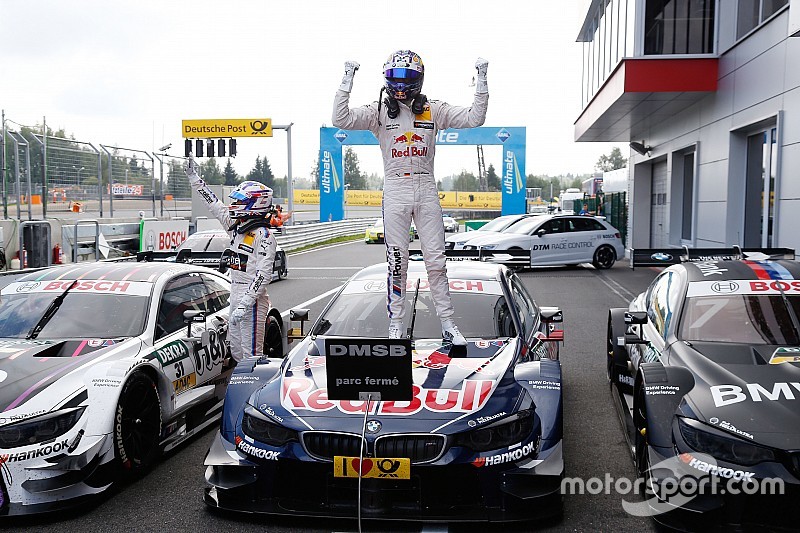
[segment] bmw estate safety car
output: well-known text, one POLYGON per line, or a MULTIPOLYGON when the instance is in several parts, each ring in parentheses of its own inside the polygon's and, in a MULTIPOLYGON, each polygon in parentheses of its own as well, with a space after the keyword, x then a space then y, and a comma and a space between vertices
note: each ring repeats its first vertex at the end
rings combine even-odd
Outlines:
POLYGON ((521 249, 530 251, 531 257, 530 266, 545 266, 590 263, 599 269, 611 268, 617 259, 624 256, 625 251, 619 231, 603 219, 588 216, 536 215, 515 224, 501 233, 491 234, 473 238, 465 242, 463 248, 469 250, 521 249))
POLYGON ((466 349, 443 343, 423 264, 412 261, 408 272, 407 319, 412 348, 413 397, 406 401, 348 401, 328 398, 325 340, 333 337, 386 342, 388 321, 385 308, 386 264, 373 265, 355 274, 332 299, 305 337, 283 360, 244 359, 235 369, 226 395, 222 426, 205 459, 207 486, 204 501, 213 508, 274 514, 346 517, 356 518, 360 486, 363 517, 400 520, 496 521, 519 520, 561 514, 560 484, 563 472, 561 367, 558 356, 560 309, 538 307, 517 275, 504 266, 470 261, 447 263, 456 321, 469 342, 466 349))
POLYGON ((634 265, 670 265, 626 308, 611 308, 608 319, 607 366, 614 404, 618 408, 639 474, 645 478, 654 495, 648 501, 658 521, 683 529, 721 525, 760 525, 796 528, 798 523, 797 497, 800 492, 800 301, 800 265, 792 260, 773 260, 769 257, 794 257, 793 250, 633 250, 634 265), (678 500, 668 487, 691 486, 705 488, 682 494, 678 500))
POLYGON ((42 512, 78 504, 109 488, 116 479, 145 471, 162 450, 170 450, 219 419, 225 389, 232 366, 226 339, 230 283, 222 275, 204 267, 172 263, 101 262, 48 268, 19 276, 0 290, 0 514, 9 515, 42 512))

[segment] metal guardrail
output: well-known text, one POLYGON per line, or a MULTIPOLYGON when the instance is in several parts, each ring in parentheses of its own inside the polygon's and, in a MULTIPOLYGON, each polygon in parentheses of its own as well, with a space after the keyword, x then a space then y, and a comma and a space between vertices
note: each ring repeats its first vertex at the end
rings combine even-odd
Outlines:
POLYGON ((375 217, 330 222, 314 223, 290 226, 284 226, 280 235, 276 236, 277 243, 287 252, 309 245, 315 244, 339 237, 361 234, 374 223, 375 217))

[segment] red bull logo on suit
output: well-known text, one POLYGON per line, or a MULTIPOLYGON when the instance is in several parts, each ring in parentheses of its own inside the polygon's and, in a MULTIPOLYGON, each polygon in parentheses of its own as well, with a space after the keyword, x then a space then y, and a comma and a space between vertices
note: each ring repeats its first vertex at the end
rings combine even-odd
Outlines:
POLYGON ((413 132, 406 132, 393 138, 393 144, 405 144, 408 147, 399 150, 394 148, 390 151, 393 158, 406 157, 422 157, 426 156, 428 152, 428 148, 426 147, 419 148, 415 146, 418 143, 423 143, 425 140, 423 136, 413 132))

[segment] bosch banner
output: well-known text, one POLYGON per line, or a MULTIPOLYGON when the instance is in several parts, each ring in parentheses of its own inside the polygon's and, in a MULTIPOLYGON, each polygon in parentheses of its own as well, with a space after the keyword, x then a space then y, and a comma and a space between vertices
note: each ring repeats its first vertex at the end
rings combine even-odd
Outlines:
MULTIPOLYGON (((498 145, 502 147, 501 162, 497 165, 500 174, 501 188, 501 214, 523 214, 526 210, 526 176, 525 171, 526 127, 480 127, 476 128, 440 130, 437 134, 436 145, 498 145)), ((342 220, 344 216, 344 178, 342 149, 343 145, 377 145, 378 141, 371 132, 364 130, 343 130, 335 128, 321 127, 320 132, 319 174, 320 208, 320 221, 342 220)))
POLYGON ((189 225, 189 220, 170 220, 166 221, 152 220, 142 220, 140 223, 140 251, 169 251, 174 249, 188 237, 189 225))

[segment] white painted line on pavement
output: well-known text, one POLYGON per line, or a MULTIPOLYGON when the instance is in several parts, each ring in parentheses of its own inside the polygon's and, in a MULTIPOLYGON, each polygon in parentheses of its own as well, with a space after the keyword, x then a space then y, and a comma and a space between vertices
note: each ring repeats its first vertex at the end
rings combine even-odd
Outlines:
POLYGON ((603 275, 598 275, 597 278, 603 283, 614 293, 621 298, 624 302, 629 303, 635 296, 629 291, 613 280, 609 280, 605 279, 603 275), (626 292, 628 296, 624 295, 622 292, 626 292), (613 282, 613 284, 609 282, 613 282))
MULTIPOLYGON (((305 302, 304 302, 292 307, 297 308, 303 308, 312 304, 320 300, 328 297, 332 295, 338 291, 341 287, 341 285, 330 290, 320 295, 305 302)), ((282 318, 287 318, 289 314, 290 310, 288 310, 280 314, 282 318)))

